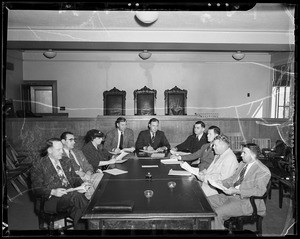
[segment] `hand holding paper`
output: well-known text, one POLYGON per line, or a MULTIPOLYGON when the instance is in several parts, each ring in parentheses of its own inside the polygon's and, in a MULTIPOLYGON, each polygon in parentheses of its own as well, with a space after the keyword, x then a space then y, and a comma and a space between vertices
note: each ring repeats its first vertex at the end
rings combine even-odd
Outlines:
POLYGON ((229 189, 224 186, 223 185, 221 182, 216 181, 212 180, 208 180, 209 183, 213 186, 219 189, 220 189, 225 192, 227 190, 229 189))
POLYGON ((180 164, 181 168, 182 168, 191 173, 197 176, 198 176, 199 172, 199 168, 192 167, 186 162, 180 164))

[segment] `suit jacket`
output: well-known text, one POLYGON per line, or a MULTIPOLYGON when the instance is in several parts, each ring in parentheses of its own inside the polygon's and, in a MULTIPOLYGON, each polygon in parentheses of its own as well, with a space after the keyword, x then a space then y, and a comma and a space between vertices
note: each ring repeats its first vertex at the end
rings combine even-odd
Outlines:
POLYGON ((214 158, 214 152, 211 146, 211 143, 207 143, 207 144, 202 145, 201 149, 191 154, 182 156, 182 160, 187 161, 192 161, 197 159, 200 158, 200 163, 198 164, 199 170, 200 171, 204 170, 202 169, 207 169, 210 165, 214 158))
MULTIPOLYGON (((57 172, 48 156, 46 156, 34 162, 33 166, 31 170, 31 175, 32 187, 34 192, 37 197, 42 197, 49 198, 52 189, 65 188, 62 184, 57 172)), ((80 186, 83 182, 79 176, 75 172, 71 162, 69 158, 63 157, 60 161, 63 170, 68 180, 71 185, 68 187, 75 187, 80 186)))
MULTIPOLYGON (((116 149, 118 145, 118 140, 119 138, 118 133, 118 129, 113 129, 106 134, 106 136, 104 144, 104 148, 109 151, 112 151, 112 149, 116 149)), ((124 132, 123 139, 123 148, 129 148, 134 147, 134 134, 132 129, 126 128, 124 132)))
MULTIPOLYGON (((242 206, 243 214, 247 215, 252 213, 252 207, 250 202, 249 197, 254 195, 257 196, 262 196, 266 191, 267 185, 271 177, 270 171, 260 160, 256 160, 254 163, 245 175, 243 180, 240 185, 239 190, 241 191, 240 198, 242 206)), ((230 177, 222 181, 223 185, 228 188, 229 187, 233 187, 233 185, 238 179, 240 173, 245 164, 243 161, 241 161, 235 173, 230 177)), ((263 199, 259 200, 255 200, 255 201, 259 215, 264 215, 266 212, 266 207, 263 199)))
POLYGON ((155 149, 165 146, 169 149, 170 149, 170 145, 163 131, 157 130, 156 135, 155 133, 154 143, 151 142, 151 135, 150 130, 144 130, 139 133, 136 143, 136 149, 143 149, 144 146, 151 146, 155 149))
MULTIPOLYGON (((76 149, 72 149, 72 152, 75 154, 77 161, 78 159, 79 165, 82 169, 82 171, 86 173, 86 172, 91 171, 92 173, 94 172, 93 167, 88 161, 81 150, 76 149)), ((77 165, 76 161, 72 159, 70 159, 72 163, 74 168, 76 168, 76 166, 74 166, 74 164, 77 165)), ((68 157, 64 149, 63 151, 63 155, 64 157, 68 157)))
POLYGON ((205 133, 204 132, 202 136, 199 141, 195 134, 188 136, 188 138, 182 143, 176 146, 176 148, 180 151, 187 151, 193 153, 201 149, 202 145, 206 144, 208 142, 207 139, 207 134, 205 133))
POLYGON ((95 172, 99 167, 99 162, 102 161, 109 160, 110 156, 111 157, 108 151, 101 145, 96 149, 92 143, 91 140, 90 142, 84 145, 82 149, 82 151, 84 155, 90 164, 93 166, 95 172))

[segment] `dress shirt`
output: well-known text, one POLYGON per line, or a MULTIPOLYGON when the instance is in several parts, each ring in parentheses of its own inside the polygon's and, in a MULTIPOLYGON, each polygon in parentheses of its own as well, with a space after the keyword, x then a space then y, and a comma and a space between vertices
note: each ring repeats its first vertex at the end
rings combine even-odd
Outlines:
MULTIPOLYGON (((118 129, 117 128, 118 134, 118 142, 117 147, 118 149, 120 145, 120 141, 122 132, 118 129)), ((125 139, 123 137, 123 140, 124 142, 124 140, 125 139)), ((123 142, 123 145, 125 143, 123 142)), ((124 134, 123 135, 123 136, 124 137, 124 134)))
POLYGON ((203 133, 199 135, 198 134, 197 139, 200 141, 203 135, 203 133))
POLYGON ((49 157, 51 162, 53 165, 58 175, 60 176, 60 174, 57 168, 58 165, 60 168, 60 170, 63 175, 63 180, 66 180, 67 184, 71 185, 70 184, 70 183, 67 178, 61 165, 59 160, 56 161, 52 159, 49 157))
MULTIPOLYGON (((70 152, 71 153, 76 163, 80 166, 80 164, 76 156, 72 150, 68 150, 64 148, 64 152, 65 151, 67 156, 70 158, 71 158, 70 156, 70 152)), ((81 167, 80 168, 81 170, 81 167)))
MULTIPOLYGON (((252 161, 254 162, 248 164, 247 168, 244 174, 244 179, 246 175, 249 170, 254 163, 256 161, 252 161)), ((238 185, 234 188, 238 189, 239 189, 239 188, 241 184, 238 185)), ((236 181, 238 181, 240 177, 239 175, 236 181)), ((243 167, 246 167, 247 163, 246 165, 243 167)))

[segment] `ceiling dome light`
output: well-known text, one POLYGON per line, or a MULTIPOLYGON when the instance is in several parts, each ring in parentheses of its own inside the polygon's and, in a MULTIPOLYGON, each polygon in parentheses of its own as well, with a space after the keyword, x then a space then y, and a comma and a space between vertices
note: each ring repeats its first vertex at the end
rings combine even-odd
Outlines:
POLYGON ((139 53, 139 57, 144 60, 146 60, 150 58, 152 54, 153 53, 151 53, 146 50, 144 50, 144 51, 139 53))
POLYGON ((146 24, 150 24, 155 22, 158 18, 158 12, 154 11, 136 11, 136 17, 142 22, 146 24))
POLYGON ((245 56, 245 53, 240 52, 242 51, 238 51, 232 55, 233 59, 234 59, 238 61, 242 60, 245 56))
POLYGON ((54 58, 57 54, 56 52, 52 51, 52 49, 48 49, 50 50, 44 52, 43 54, 46 58, 50 59, 54 58))

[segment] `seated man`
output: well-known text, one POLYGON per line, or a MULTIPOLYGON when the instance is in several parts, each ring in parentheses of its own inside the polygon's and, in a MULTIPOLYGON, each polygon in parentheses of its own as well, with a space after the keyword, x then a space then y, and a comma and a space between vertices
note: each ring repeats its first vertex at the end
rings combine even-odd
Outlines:
POLYGON ((156 150, 160 152, 170 149, 170 145, 163 131, 158 130, 159 120, 155 118, 152 118, 148 123, 148 130, 141 131, 138 136, 136 143, 136 148, 137 150, 141 149, 150 150, 156 150))
POLYGON ((103 177, 103 173, 99 170, 101 172, 94 173, 93 167, 87 160, 84 155, 82 151, 77 149, 74 149, 75 141, 74 134, 70 132, 63 132, 60 138, 63 145, 63 157, 68 157, 71 161, 74 168, 76 174, 80 176, 81 179, 85 182, 90 182, 92 185, 85 194, 88 200, 89 199, 90 199, 102 178, 103 177))
MULTIPOLYGON (((266 192, 267 185, 271 177, 271 174, 268 168, 258 159, 260 152, 259 148, 256 144, 250 143, 243 146, 242 155, 242 160, 239 164, 238 168, 232 176, 220 182, 224 186, 229 189, 224 190, 224 194, 219 194, 207 197, 217 215, 215 218, 214 229, 224 229, 224 222, 231 217, 249 215, 253 212, 249 197, 254 195, 261 196, 266 192)), ((263 198, 256 202, 257 210, 259 215, 264 215, 266 212, 266 208, 263 198)))
POLYGON ((88 204, 88 199, 82 194, 85 193, 90 184, 82 181, 80 177, 76 174, 70 161, 67 157, 62 159, 63 146, 59 138, 52 138, 46 141, 46 146, 42 149, 41 154, 42 158, 34 163, 31 172, 31 178, 33 191, 36 196, 45 199, 44 207, 44 211, 49 213, 70 212, 70 216, 74 222, 74 229, 85 229, 84 224, 79 222, 80 219, 84 211, 88 204), (67 189, 77 187, 81 185, 85 188, 83 190, 67 192, 67 189))
POLYGON ((199 169, 199 172, 205 169, 207 169, 213 160, 215 155, 213 149, 213 140, 214 140, 216 136, 220 135, 220 128, 216 126, 210 126, 208 129, 207 138, 209 142, 209 143, 202 145, 201 149, 197 151, 192 154, 179 156, 173 154, 170 158, 176 159, 184 161, 193 161, 199 159, 200 159, 200 161, 198 165, 199 169))
POLYGON ((113 152, 120 153, 121 150, 125 148, 131 151, 132 153, 135 149, 134 144, 134 134, 132 129, 127 128, 127 122, 125 118, 124 117, 120 117, 116 120, 115 125, 116 129, 109 131, 106 135, 104 144, 104 148, 109 151, 113 152))
POLYGON ((224 135, 218 135, 213 142, 213 148, 216 154, 213 161, 208 168, 203 170, 199 172, 198 176, 197 176, 199 180, 203 181, 202 186, 204 193, 208 196, 218 194, 217 190, 209 185, 207 181, 212 180, 217 181, 225 179, 231 176, 235 171, 238 165, 238 162, 236 156, 230 147, 230 143, 228 137, 224 135))
POLYGON ((182 143, 171 149, 174 151, 180 151, 189 152, 193 153, 199 150, 203 145, 207 143, 207 134, 204 132, 205 128, 205 123, 201 121, 198 121, 194 124, 193 129, 194 133, 191 135, 182 143))

